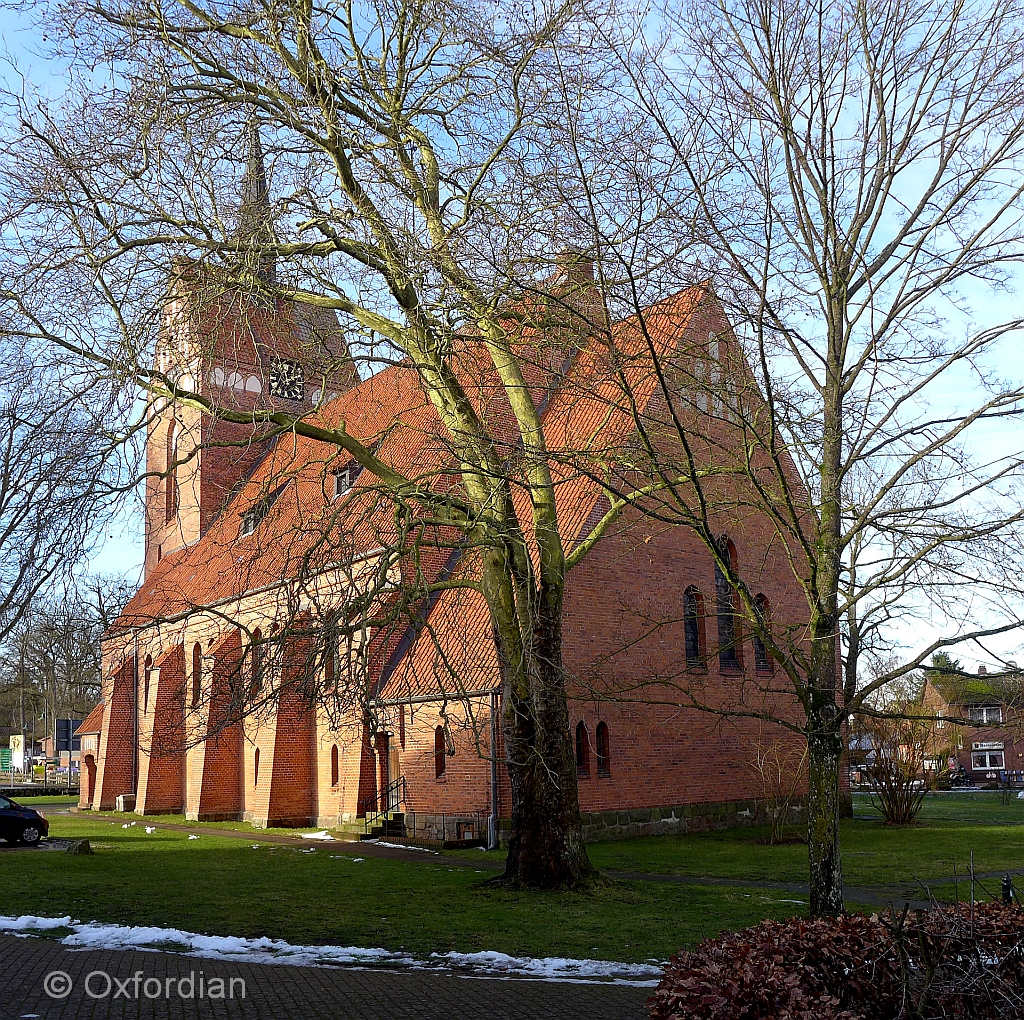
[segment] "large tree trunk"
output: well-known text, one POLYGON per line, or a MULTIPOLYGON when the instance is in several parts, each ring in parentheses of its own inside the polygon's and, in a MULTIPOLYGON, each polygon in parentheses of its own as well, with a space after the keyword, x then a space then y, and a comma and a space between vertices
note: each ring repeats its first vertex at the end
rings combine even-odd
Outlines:
POLYGON ((503 676, 502 730, 507 767, 511 783, 511 830, 506 867, 501 883, 511 888, 582 889, 592 887, 599 878, 588 857, 583 840, 573 739, 569 729, 568 706, 562 662, 561 599, 541 600, 534 606, 535 618, 532 634, 522 636, 531 644, 528 653, 512 661, 503 651, 509 644, 496 629, 496 639, 503 676))
POLYGON ((808 829, 810 912, 815 917, 838 916, 844 912, 843 881, 839 828, 839 780, 841 756, 841 739, 832 722, 821 719, 817 724, 811 721, 812 728, 808 735, 808 829))
POLYGON ((842 575, 844 399, 843 378, 843 304, 838 299, 830 306, 829 343, 824 401, 822 461, 819 468, 820 494, 816 589, 810 624, 811 637, 810 672, 805 699, 808 747, 808 828, 810 911, 816 917, 838 916, 844 911, 839 825, 839 775, 842 746, 842 719, 836 702, 840 684, 840 652, 838 594, 842 575))
POLYGON ((503 724, 508 771, 511 783, 511 834, 503 883, 515 887, 582 889, 593 885, 597 875, 589 860, 583 841, 576 772, 564 689, 554 676, 534 679, 537 686, 546 688, 530 712, 521 705, 504 705, 503 724))

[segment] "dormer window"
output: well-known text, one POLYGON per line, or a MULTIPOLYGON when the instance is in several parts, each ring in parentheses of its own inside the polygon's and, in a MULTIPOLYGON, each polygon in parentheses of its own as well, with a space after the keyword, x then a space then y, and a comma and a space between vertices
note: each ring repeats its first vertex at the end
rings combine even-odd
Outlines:
POLYGON ((338 498, 348 493, 352 488, 356 480, 362 472, 363 466, 356 461, 351 461, 344 467, 334 473, 334 498, 338 498))
POLYGON ((284 487, 280 486, 254 505, 242 515, 241 536, 252 534, 269 513, 284 487))

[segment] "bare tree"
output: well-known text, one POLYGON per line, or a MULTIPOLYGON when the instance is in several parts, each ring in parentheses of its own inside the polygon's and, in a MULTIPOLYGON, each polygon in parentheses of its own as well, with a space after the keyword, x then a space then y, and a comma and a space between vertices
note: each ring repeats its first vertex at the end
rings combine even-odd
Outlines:
POLYGON ((23 610, 16 624, 9 629, 0 647, 0 713, 24 732, 50 733, 56 718, 83 718, 99 701, 102 669, 101 644, 104 631, 113 623, 135 587, 120 577, 78 575, 58 593, 51 588, 37 595, 23 610))
MULTIPOLYGON (((566 572, 592 545, 574 548, 557 511, 555 463, 541 416, 547 384, 575 343, 564 318, 580 314, 553 252, 566 237, 545 197, 562 161, 550 133, 564 121, 565 99, 557 74, 559 49, 595 11, 573 1, 536 15, 466 4, 393 0, 372 5, 150 3, 144 1, 62 7, 52 34, 78 68, 98 60, 118 68, 109 85, 81 79, 60 107, 12 97, 17 129, 7 147, 8 199, 32 244, 10 260, 4 307, 37 348, 84 371, 136 381, 148 394, 144 420, 174 404, 249 430, 252 448, 284 436, 322 443, 325 458, 353 458, 375 481, 374 489, 392 509, 379 572, 339 619, 324 611, 314 623, 352 639, 369 624, 382 633, 437 592, 461 585, 483 593, 498 653, 505 755, 513 789, 511 840, 505 879, 511 885, 586 887, 595 878, 582 842, 573 749, 569 734, 561 629, 566 572), (255 302, 295 301, 337 313, 368 373, 392 363, 414 372, 440 430, 432 436, 446 455, 425 474, 345 426, 272 406, 242 411, 197 391, 191 377, 156 360, 170 265, 211 304, 240 291, 255 302), (271 215, 254 224, 223 198, 240 160, 239 142, 256 128, 267 138, 278 187, 288 184, 271 215), (456 579, 417 568, 418 551, 461 547, 472 570, 456 579), (396 587, 394 569, 411 561, 411 573, 396 587), (71 313, 59 293, 77 293, 71 313)), ((320 570, 328 561, 346 570, 346 546, 329 529, 313 547, 296 546, 295 556, 320 570)), ((644 141, 610 125, 606 137, 640 156, 644 141)), ((271 483, 252 511, 267 513, 278 491, 271 483)), ((599 304, 583 327, 588 335, 607 321, 599 304)), ((277 646, 260 634, 253 649, 277 646)))
POLYGON ((861 729, 870 741, 872 759, 867 769, 872 785, 871 800, 888 825, 910 825, 915 821, 929 791, 935 788, 935 782, 946 769, 946 759, 957 748, 957 730, 928 715, 921 703, 924 682, 919 682, 913 691, 886 692, 885 703, 879 707, 878 714, 865 717, 861 729))
MULTIPOLYGON (((704 266, 731 315, 735 332, 708 336, 704 352, 663 364, 664 396, 678 409, 672 424, 691 465, 710 457, 721 467, 714 481, 689 475, 646 506, 654 517, 691 525, 714 557, 742 627, 759 643, 800 703, 809 764, 809 847, 812 913, 837 914, 843 909, 838 819, 844 720, 889 683, 912 674, 936 649, 1013 631, 1021 626, 1020 442, 1021 384, 1012 353, 1021 319, 1002 308, 1024 248, 1021 199, 1024 132, 1021 11, 1017 3, 804 4, 785 0, 722 0, 662 9, 665 36, 653 47, 638 36, 618 51, 637 100, 679 170, 665 199, 701 224, 684 271, 704 266), (733 520, 765 514, 805 595, 810 625, 799 633, 773 625, 755 598, 761 564, 736 564, 721 539, 733 520), (914 642, 899 664, 863 681, 869 661, 884 658, 900 638, 914 642), (708 431, 685 406, 704 402, 718 420, 708 431), (929 628, 916 640, 905 636, 922 622, 929 628), (727 473, 743 483, 721 485, 727 473)), ((641 427, 642 450, 670 480, 677 466, 641 427)), ((602 254, 626 281, 632 268, 609 236, 602 254)), ((602 234, 603 217, 590 215, 596 233, 602 234)))
POLYGON ((118 484, 120 448, 106 433, 95 403, 86 409, 82 403, 101 402, 98 386, 79 387, 58 373, 48 372, 33 364, 21 344, 18 328, 11 318, 0 322, 0 339, 4 352, 4 362, 0 369, 0 641, 13 630, 38 597, 67 586, 105 524, 108 513, 115 511, 121 499, 118 484))

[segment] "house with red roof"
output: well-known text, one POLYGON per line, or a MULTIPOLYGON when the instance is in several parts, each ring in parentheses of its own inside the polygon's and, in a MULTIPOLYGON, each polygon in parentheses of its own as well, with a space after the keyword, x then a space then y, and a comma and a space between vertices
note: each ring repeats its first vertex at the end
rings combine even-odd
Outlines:
MULTIPOLYGON (((384 815, 396 830, 445 839, 497 836, 509 815, 510 791, 502 762, 502 681, 475 548, 462 534, 406 503, 335 443, 270 427, 251 411, 285 409, 331 434, 341 423, 383 462, 438 493, 458 493, 459 474, 443 424, 412 362, 403 359, 361 379, 343 330, 331 310, 211 285, 184 262, 171 274, 156 367, 197 399, 154 404, 147 434, 145 581, 104 641, 103 703, 92 716, 82 808, 110 810, 120 796, 134 797, 138 813, 180 813, 197 820, 246 819, 260 826, 345 825, 384 815), (231 422, 206 413, 203 403, 239 412, 231 422)), ((590 837, 750 824, 762 817, 766 792, 753 766, 760 745, 797 739, 756 717, 788 711, 784 685, 762 643, 744 631, 710 554, 690 529, 634 510, 623 513, 569 573, 563 621, 563 646, 581 807, 590 837)), ((584 543, 611 506, 599 478, 608 465, 639 480, 638 412, 656 441, 670 412, 694 420, 695 449, 711 465, 744 454, 738 428, 705 380, 756 401, 758 392, 720 305, 708 286, 685 290, 596 336, 555 323, 523 331, 519 351, 534 402, 541 412, 567 554, 584 543)), ((807 610, 777 531, 751 510, 736 510, 717 522, 727 552, 772 625, 798 630, 807 610)), ((507 440, 507 457, 519 456, 508 400, 482 343, 466 335, 453 347, 451 363, 482 421, 507 440)), ((591 271, 584 264, 564 276, 585 306, 600 306, 591 271)), ((525 522, 532 508, 522 492, 514 508, 525 522)))
POLYGON ((935 728, 947 731, 950 750, 948 760, 940 763, 941 767, 962 769, 974 785, 994 786, 1010 779, 1017 783, 1024 781, 1024 740, 1021 735, 1021 705, 1024 700, 1024 680, 1013 662, 1008 670, 989 674, 986 665, 979 666, 976 676, 960 670, 927 670, 920 700, 924 709, 935 716, 935 728))

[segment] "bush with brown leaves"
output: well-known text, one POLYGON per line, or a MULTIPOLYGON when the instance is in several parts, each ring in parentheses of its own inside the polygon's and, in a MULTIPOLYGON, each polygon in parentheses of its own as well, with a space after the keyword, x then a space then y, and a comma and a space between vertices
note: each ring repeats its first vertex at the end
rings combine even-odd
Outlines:
POLYGON ((999 903, 958 904, 932 911, 868 917, 856 914, 832 920, 792 919, 786 922, 767 921, 741 932, 725 934, 673 957, 650 1003, 653 1020, 942 1020, 948 1018, 987 1020, 1024 1016, 1024 910, 999 903))

